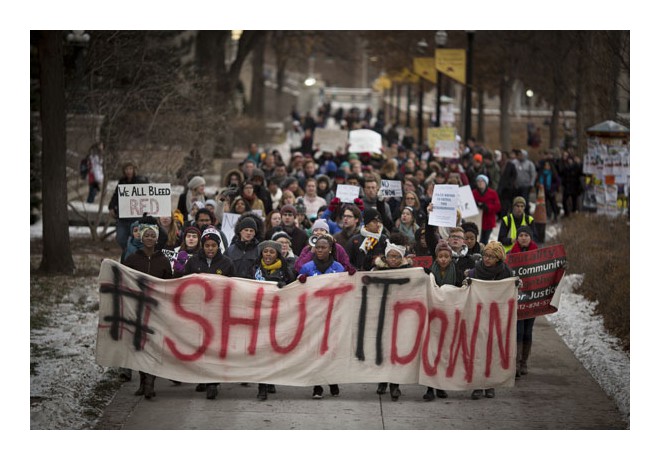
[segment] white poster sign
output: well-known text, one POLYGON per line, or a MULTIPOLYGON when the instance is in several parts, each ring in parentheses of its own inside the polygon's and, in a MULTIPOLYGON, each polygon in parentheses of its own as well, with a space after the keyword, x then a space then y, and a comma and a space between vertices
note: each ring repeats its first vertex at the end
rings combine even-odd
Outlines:
POLYGON ((401 181, 381 179, 381 186, 379 190, 379 195, 386 197, 403 197, 402 190, 402 186, 401 181))
POLYGON ((348 131, 344 130, 320 128, 316 128, 314 131, 314 139, 313 141, 314 145, 318 145, 318 149, 321 151, 326 151, 334 153, 344 153, 348 139, 348 131))
POLYGON ((456 226, 456 210, 459 205, 459 189, 458 185, 452 184, 436 184, 433 191, 432 200, 433 209, 429 215, 428 224, 441 227, 452 227, 456 226))
POLYGON ((355 198, 359 198, 360 187, 352 185, 344 184, 337 184, 336 196, 340 199, 341 202, 346 203, 354 203, 355 198))
POLYGON ((466 218, 478 215, 479 213, 479 209, 476 204, 472 190, 469 185, 459 187, 459 208, 461 212, 462 217, 466 218))
POLYGON ((224 212, 223 215, 223 219, 221 225, 221 230, 227 239, 228 244, 230 244, 235 234, 234 229, 240 214, 230 213, 224 212))
POLYGON ((499 281, 474 281, 466 287, 437 286, 421 267, 375 272, 341 273, 310 277, 305 284, 295 282, 280 289, 273 283, 214 275, 192 275, 172 280, 160 280, 106 259, 99 274, 100 300, 96 360, 102 366, 125 367, 150 373, 163 378, 192 383, 229 382, 257 382, 299 386, 352 383, 391 382, 426 385, 449 390, 466 390, 514 385, 516 345, 517 295, 516 278, 499 281))
POLYGON ((370 152, 373 153, 381 153, 382 147, 382 136, 375 131, 368 129, 350 130, 348 140, 349 146, 348 153, 355 153, 370 152))
POLYGON ((168 183, 150 183, 146 184, 118 184, 118 205, 120 218, 132 218, 139 219, 145 214, 156 217, 171 216, 171 199, 171 185, 168 183))

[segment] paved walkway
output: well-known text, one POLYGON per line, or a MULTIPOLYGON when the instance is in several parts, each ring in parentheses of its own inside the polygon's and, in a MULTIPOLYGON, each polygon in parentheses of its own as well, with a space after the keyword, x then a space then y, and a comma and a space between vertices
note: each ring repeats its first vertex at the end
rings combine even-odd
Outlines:
POLYGON ((270 394, 267 401, 256 400, 257 385, 222 384, 217 400, 205 400, 205 393, 194 392, 194 383, 175 386, 168 380, 157 378, 156 383, 156 398, 149 400, 132 395, 138 384, 136 380, 123 384, 97 425, 97 429, 117 429, 132 430, 155 429, 165 430, 209 429, 246 430, 269 429, 274 430, 307 429, 377 430, 472 429, 626 429, 627 425, 616 406, 574 356, 545 318, 541 317, 535 322, 534 343, 530 360, 530 373, 518 381, 513 389, 497 389, 495 399, 470 400, 470 391, 449 392, 449 398, 426 402, 421 398, 426 388, 419 385, 402 385, 402 397, 394 403, 388 394, 378 397, 375 384, 341 384, 339 397, 331 397, 326 386, 323 400, 311 399, 312 387, 277 386, 277 394, 270 394))

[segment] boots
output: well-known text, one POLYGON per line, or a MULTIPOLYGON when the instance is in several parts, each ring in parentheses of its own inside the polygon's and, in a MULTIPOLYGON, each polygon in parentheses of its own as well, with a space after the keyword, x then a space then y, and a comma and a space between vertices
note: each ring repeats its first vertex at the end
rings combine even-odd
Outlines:
POLYGON ((154 388, 155 379, 155 375, 145 373, 144 386, 144 395, 146 399, 151 399, 151 398, 156 396, 154 388))
POLYGON ((521 373, 521 375, 524 375, 528 374, 527 362, 530 355, 531 353, 532 343, 531 341, 529 342, 523 342, 522 347, 521 373))
POLYGON ((385 394, 385 393, 387 390, 388 383, 386 382, 382 382, 378 384, 377 390, 377 394, 381 395, 385 394))
POLYGON ((517 342, 516 364, 516 369, 515 378, 518 379, 521 377, 521 367, 523 351, 523 346, 522 342, 517 342))
POLYGON ((423 396, 423 400, 427 401, 431 401, 435 399, 434 390, 433 388, 429 387, 427 387, 427 391, 426 392, 423 396))
POLYGON ((146 375, 143 371, 139 371, 140 383, 138 388, 134 395, 139 396, 146 394, 144 388, 145 384, 145 379, 146 375))
POLYGON ((216 383, 211 383, 206 385, 206 399, 212 400, 216 399, 216 398, 218 394, 218 384, 216 383))
POLYGON ((393 401, 398 401, 398 399, 401 395, 401 392, 399 388, 399 384, 396 384, 390 383, 390 387, 391 399, 393 401))
POLYGON ((260 400, 267 400, 268 396, 268 386, 269 385, 260 383, 259 385, 258 383, 258 393, 257 398, 260 400))

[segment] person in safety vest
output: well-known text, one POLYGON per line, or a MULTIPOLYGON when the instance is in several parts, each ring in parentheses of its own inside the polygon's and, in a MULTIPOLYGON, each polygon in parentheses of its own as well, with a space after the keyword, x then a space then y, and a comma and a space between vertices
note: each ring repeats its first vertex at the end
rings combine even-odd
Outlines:
MULTIPOLYGON (((523 197, 519 196, 513 199, 513 203, 512 212, 502 217, 498 236, 498 240, 504 247, 507 254, 511 249, 516 241, 517 231, 521 226, 528 226, 533 229, 533 217, 525 213, 526 200, 523 197)), ((531 238, 535 241, 538 239, 534 233, 531 238)))

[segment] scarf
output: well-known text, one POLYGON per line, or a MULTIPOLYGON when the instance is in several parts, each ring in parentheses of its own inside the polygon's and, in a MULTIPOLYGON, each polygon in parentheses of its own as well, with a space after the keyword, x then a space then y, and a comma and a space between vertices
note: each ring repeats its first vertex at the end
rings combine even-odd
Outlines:
POLYGON ((445 272, 443 277, 441 273, 441 269, 436 261, 434 261, 431 267, 431 272, 433 273, 437 285, 440 286, 447 284, 448 285, 456 285, 456 268, 454 263, 450 263, 445 272))
POLYGON ((282 267, 282 260, 278 259, 272 264, 268 265, 264 263, 263 259, 261 259, 261 268, 269 274, 271 274, 282 267))
POLYGON ((312 259, 318 271, 322 274, 326 273, 326 272, 334 262, 334 259, 331 254, 326 261, 322 261, 318 259, 316 255, 314 255, 312 259))
POLYGON ((495 280, 502 273, 504 265, 501 261, 491 267, 485 267, 482 260, 476 264, 475 269, 475 274, 474 278, 484 280, 495 280))
POLYGON ((377 244, 381 236, 382 232, 382 224, 379 228, 378 234, 373 233, 366 230, 363 225, 360 230, 360 234, 365 237, 359 249, 366 254, 374 248, 377 244))

